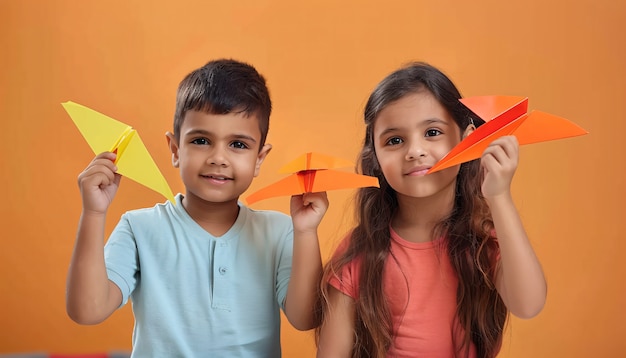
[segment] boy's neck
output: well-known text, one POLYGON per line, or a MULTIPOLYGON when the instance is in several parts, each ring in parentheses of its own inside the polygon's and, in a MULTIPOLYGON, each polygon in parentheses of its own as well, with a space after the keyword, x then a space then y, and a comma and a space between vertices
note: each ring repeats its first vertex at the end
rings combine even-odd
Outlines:
POLYGON ((239 206, 236 198, 230 201, 217 203, 205 201, 198 198, 194 198, 193 195, 184 195, 182 202, 184 208, 192 219, 205 230, 213 236, 219 237, 225 234, 234 224, 237 219, 239 212, 239 206))

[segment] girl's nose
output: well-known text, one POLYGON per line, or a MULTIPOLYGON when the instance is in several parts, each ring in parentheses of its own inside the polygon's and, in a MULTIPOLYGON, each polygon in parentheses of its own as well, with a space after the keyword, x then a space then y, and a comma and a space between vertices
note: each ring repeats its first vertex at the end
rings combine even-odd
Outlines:
POLYGON ((417 141, 411 143, 408 147, 408 149, 405 158, 407 160, 414 160, 418 158, 425 157, 427 156, 427 150, 425 146, 421 143, 417 141))

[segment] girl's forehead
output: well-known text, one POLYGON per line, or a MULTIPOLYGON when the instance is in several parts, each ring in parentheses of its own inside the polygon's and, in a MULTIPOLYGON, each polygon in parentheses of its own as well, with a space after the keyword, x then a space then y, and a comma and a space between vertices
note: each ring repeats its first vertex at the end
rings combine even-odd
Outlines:
POLYGON ((421 91, 421 92, 409 94, 389 104, 379 112, 374 124, 375 131, 382 130, 387 127, 392 126, 403 126, 407 125, 412 126, 419 124, 437 123, 448 125, 453 124, 454 120, 444 106, 428 91, 421 91))

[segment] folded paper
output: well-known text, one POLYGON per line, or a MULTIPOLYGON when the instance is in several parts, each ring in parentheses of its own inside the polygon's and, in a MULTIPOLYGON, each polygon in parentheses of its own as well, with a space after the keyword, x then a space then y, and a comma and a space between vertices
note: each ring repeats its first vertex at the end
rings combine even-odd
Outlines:
POLYGON ((69 101, 61 104, 69 115, 95 154, 107 151, 116 152, 117 156, 115 163, 118 168, 118 173, 135 181, 159 193, 172 202, 175 202, 171 189, 136 131, 132 127, 82 105, 69 101))
POLYGON ((587 134, 587 131, 566 119, 540 111, 532 111, 528 114, 528 98, 512 96, 480 96, 464 98, 460 100, 468 108, 486 122, 465 138, 427 172, 432 173, 456 165, 479 158, 492 141, 502 136, 515 135, 521 145, 566 138, 587 134))
POLYGON ((246 198, 246 202, 250 205, 261 200, 273 197, 299 195, 305 193, 330 191, 331 190, 347 189, 365 187, 379 187, 378 178, 359 174, 339 171, 332 169, 336 168, 352 166, 353 164, 348 161, 338 158, 318 153, 309 152, 303 155, 281 168, 280 173, 293 173, 287 177, 257 191, 246 198))

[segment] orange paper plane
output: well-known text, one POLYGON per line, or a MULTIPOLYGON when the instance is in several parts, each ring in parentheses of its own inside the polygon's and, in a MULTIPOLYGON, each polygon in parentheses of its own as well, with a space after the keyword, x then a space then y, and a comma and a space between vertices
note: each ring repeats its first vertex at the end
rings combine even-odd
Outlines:
POLYGON ((461 102, 486 122, 465 138, 427 172, 431 173, 481 157, 483 152, 493 140, 505 135, 515 135, 520 145, 529 144, 583 135, 589 132, 575 124, 563 118, 543 112, 537 111, 528 112, 528 98, 512 96, 479 96, 460 99, 461 102))
POLYGON ((107 151, 116 152, 117 156, 115 163, 118 168, 118 173, 135 181, 159 193, 172 202, 176 202, 168 184, 158 168, 138 134, 132 127, 79 104, 69 101, 62 104, 65 109, 95 154, 107 151))
POLYGON ((336 168, 352 166, 353 164, 348 161, 318 153, 312 153, 310 152, 303 155, 281 168, 280 173, 292 173, 291 175, 256 192, 248 196, 246 200, 249 205, 261 200, 273 197, 298 195, 304 193, 319 192, 342 189, 348 189, 372 186, 373 187, 379 187, 378 178, 359 174, 332 170, 332 168, 336 168))

